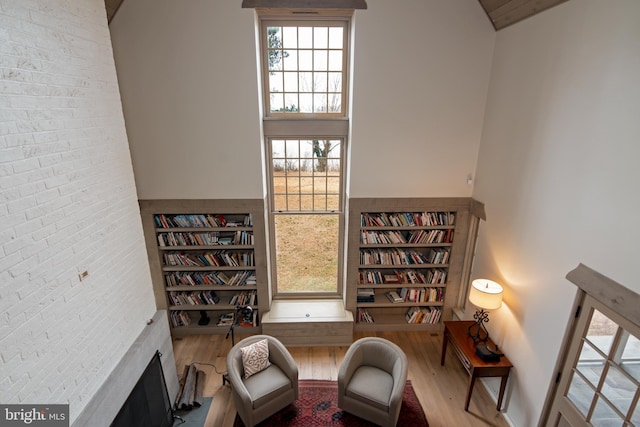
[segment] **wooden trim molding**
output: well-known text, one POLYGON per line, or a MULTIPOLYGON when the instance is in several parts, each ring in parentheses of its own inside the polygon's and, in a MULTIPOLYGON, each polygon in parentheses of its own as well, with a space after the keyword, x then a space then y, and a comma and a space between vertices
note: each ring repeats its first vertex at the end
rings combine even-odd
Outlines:
POLYGON ((486 221, 486 216, 485 207, 484 203, 478 201, 474 199, 471 199, 470 204, 470 210, 473 215, 478 218, 486 221))
POLYGON ((243 0, 242 4, 242 8, 269 8, 292 9, 367 9, 366 0, 243 0))
POLYGON ((581 263, 573 270, 566 275, 566 278, 592 297, 633 323, 640 325, 640 295, 609 278, 588 267, 581 263))

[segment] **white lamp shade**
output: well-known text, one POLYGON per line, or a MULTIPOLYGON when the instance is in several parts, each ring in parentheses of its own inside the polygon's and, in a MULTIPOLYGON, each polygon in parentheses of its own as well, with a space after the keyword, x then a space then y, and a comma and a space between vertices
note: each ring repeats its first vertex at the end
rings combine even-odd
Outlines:
POLYGON ((502 303, 502 297, 503 289, 501 285, 493 281, 486 279, 477 279, 472 282, 469 297, 469 301, 478 308, 488 310, 492 310, 501 307, 502 303))

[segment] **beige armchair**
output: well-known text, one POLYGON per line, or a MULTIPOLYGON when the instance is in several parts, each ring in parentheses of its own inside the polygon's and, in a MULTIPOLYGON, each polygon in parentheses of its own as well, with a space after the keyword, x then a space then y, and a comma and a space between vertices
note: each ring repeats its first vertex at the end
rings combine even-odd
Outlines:
POLYGON ((343 410, 379 425, 391 427, 395 426, 399 417, 408 370, 408 364, 406 355, 400 347, 385 339, 374 337, 365 337, 354 342, 347 351, 340 367, 338 375, 338 406, 343 410))
POLYGON ((251 427, 267 418, 296 400, 298 396, 298 369, 292 357, 284 345, 274 337, 266 335, 255 335, 243 339, 234 346, 227 355, 226 362, 229 380, 232 390, 232 396, 239 416, 247 427, 251 427), (263 339, 267 339, 268 345, 270 366, 263 370, 245 379, 241 348, 246 347, 263 339))

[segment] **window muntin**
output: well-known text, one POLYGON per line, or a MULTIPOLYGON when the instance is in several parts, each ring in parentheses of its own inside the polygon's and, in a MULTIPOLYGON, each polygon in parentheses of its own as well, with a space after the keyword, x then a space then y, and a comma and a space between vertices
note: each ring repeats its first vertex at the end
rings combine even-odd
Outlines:
POLYGON ((335 212, 341 210, 342 155, 343 147, 342 141, 338 139, 271 139, 271 148, 272 206, 274 211, 281 212, 335 212))
POLYGON ((599 426, 619 425, 630 426, 627 422, 638 418, 635 409, 640 393, 640 383, 638 379, 638 369, 640 358, 639 339, 606 315, 594 308, 592 309, 587 331, 581 339, 581 347, 578 359, 573 366, 566 396, 588 425, 599 426))
POLYGON ((341 269, 339 265, 341 223, 342 219, 342 174, 343 140, 335 138, 328 139, 268 138, 270 147, 271 177, 271 200, 276 257, 275 273, 277 292, 281 294, 304 293, 335 294, 341 269))
POLYGON ((346 107, 347 29, 347 20, 328 21, 313 21, 295 22, 262 20, 262 39, 267 52, 263 57, 263 63, 266 89, 265 110, 267 116, 274 117, 309 116, 332 117, 345 117, 346 107))

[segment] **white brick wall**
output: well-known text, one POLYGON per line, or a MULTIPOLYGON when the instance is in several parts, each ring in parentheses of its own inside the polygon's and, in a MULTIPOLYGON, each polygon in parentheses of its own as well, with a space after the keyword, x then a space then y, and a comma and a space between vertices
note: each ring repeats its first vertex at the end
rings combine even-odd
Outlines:
POLYGON ((0 0, 0 403, 70 403, 71 421, 75 419, 145 326, 145 321, 153 316, 155 310, 131 164, 103 0, 0 0), (90 275, 81 282, 77 275, 86 269, 90 275))

